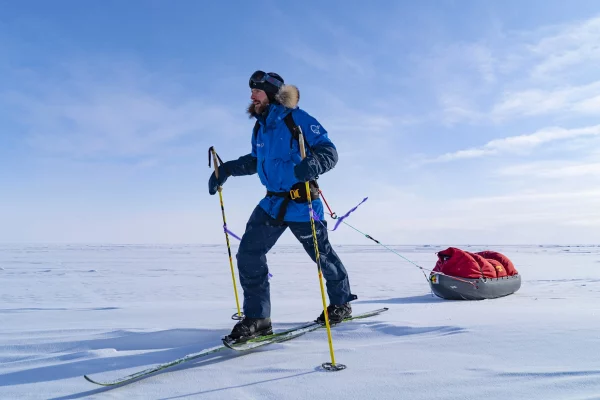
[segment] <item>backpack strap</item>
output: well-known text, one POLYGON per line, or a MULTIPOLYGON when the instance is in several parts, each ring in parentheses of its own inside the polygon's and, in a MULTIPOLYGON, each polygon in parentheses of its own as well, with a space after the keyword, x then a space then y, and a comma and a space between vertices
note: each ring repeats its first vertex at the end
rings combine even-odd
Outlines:
MULTIPOLYGON (((297 125, 296 125, 291 112, 290 112, 284 117, 284 121, 290 132, 292 137, 290 141, 290 149, 292 146, 292 140, 299 142, 299 130, 297 125)), ((257 120, 253 129, 253 133, 255 140, 257 139, 259 128, 260 130, 260 124, 257 120)), ((305 142, 306 147, 311 151, 313 151, 308 143, 309 142, 305 142)))
POLYGON ((299 133, 297 125, 296 125, 292 115, 292 111, 284 117, 284 121, 290 132, 293 138, 297 141, 299 141, 299 133))
POLYGON ((257 139, 258 131, 260 127, 260 123, 259 124, 258 120, 257 120, 253 129, 253 133, 255 141, 257 139))
MULTIPOLYGON (((297 140, 295 141, 299 142, 299 131, 300 131, 297 125, 296 125, 292 115, 292 111, 284 117, 284 121, 290 132, 292 136, 292 138, 290 141, 290 149, 292 146, 292 140, 297 140)), ((305 142, 305 146, 310 150, 308 151, 312 151, 311 147, 310 146, 306 140, 305 142)))

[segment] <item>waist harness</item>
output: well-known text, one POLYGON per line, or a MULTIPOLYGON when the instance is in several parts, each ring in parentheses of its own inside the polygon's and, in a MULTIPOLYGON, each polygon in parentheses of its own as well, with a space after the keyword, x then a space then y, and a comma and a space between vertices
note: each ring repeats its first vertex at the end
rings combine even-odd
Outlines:
MULTIPOLYGON (((267 191, 266 197, 274 196, 283 198, 283 201, 276 219, 277 224, 283 224, 283 220, 285 216, 289 202, 293 201, 297 203, 304 203, 308 202, 308 199, 306 191, 306 186, 305 182, 298 182, 292 186, 291 190, 284 192, 277 192, 267 191)), ((320 198, 318 183, 314 180, 309 182, 311 201, 320 198)))

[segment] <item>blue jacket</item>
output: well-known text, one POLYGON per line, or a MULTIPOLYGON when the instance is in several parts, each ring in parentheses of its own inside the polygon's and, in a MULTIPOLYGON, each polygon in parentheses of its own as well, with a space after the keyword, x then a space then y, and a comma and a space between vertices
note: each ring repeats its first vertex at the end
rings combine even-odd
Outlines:
MULTIPOLYGON (((258 174, 261 182, 269 192, 288 192, 294 184, 312 180, 333 168, 338 160, 337 150, 328 136, 327 132, 315 118, 297 107, 299 95, 297 87, 290 85, 284 85, 276 97, 280 104, 271 104, 263 115, 254 115, 259 123, 259 127, 256 137, 252 134, 252 150, 250 154, 224 164, 228 175, 236 176, 258 174), (291 111, 295 124, 301 127, 305 140, 306 158, 302 161, 298 141, 294 139, 283 119, 291 111)), ((308 204, 289 201, 284 221, 304 222, 310 220, 308 204)), ((262 199, 259 204, 271 217, 276 218, 283 198, 271 196, 262 199)), ((314 211, 321 220, 324 216, 322 201, 318 199, 312 202, 314 211)))

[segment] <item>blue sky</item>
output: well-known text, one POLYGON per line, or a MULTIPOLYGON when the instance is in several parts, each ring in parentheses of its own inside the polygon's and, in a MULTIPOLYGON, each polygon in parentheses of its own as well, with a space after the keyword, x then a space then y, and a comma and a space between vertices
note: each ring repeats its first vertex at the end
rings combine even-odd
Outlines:
MULTIPOLYGON (((249 100, 248 76, 257 69, 277 72, 301 90, 300 106, 319 120, 338 148, 340 160, 336 168, 319 180, 326 198, 339 214, 370 197, 347 222, 389 244, 509 244, 596 243, 600 241, 600 44, 600 4, 596 1, 493 1, 382 2, 297 2, 101 1, 0 1, 0 242, 209 243, 223 243, 218 197, 207 194, 207 149, 213 145, 225 160, 249 153, 252 124, 244 112, 249 100)), ((241 235, 249 214, 265 192, 257 177, 230 178, 223 192, 229 227, 241 235)), ((334 244, 370 244, 354 231, 344 226, 331 234, 334 244)), ((281 243, 294 243, 293 236, 286 234, 281 243)))

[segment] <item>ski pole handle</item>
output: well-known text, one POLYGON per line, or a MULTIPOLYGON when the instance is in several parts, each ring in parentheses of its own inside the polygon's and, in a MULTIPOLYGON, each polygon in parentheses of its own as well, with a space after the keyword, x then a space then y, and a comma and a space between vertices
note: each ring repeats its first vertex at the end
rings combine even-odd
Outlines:
POLYGON ((297 126, 296 129, 298 129, 299 133, 299 145, 301 157, 302 159, 306 158, 306 153, 305 149, 304 138, 302 130, 300 126, 297 126))
POLYGON ((213 156, 213 161, 215 172, 215 176, 217 179, 219 178, 218 173, 218 160, 216 155, 216 151, 211 146, 212 158, 213 156))

